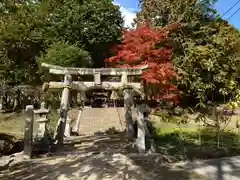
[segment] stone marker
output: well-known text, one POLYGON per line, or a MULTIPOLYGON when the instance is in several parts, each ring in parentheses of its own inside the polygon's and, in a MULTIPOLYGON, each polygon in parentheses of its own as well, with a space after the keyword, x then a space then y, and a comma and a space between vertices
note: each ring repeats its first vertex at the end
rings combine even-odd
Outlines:
POLYGON ((149 154, 157 152, 156 151, 155 144, 153 138, 152 140, 151 135, 147 126, 148 116, 149 110, 146 104, 140 104, 138 105, 137 106, 137 122, 138 128, 137 133, 138 135, 136 141, 136 145, 140 153, 145 153, 147 150, 149 154))
MULTIPOLYGON (((132 117, 132 109, 133 101, 132 94, 131 90, 126 88, 127 89, 123 89, 124 106, 125 114, 126 127, 127 137, 130 139, 132 139, 135 133, 134 132, 133 122, 132 117)), ((128 84, 128 78, 126 73, 125 73, 121 76, 121 80, 122 86, 124 86, 128 84)))
POLYGON ((141 104, 142 105, 137 105, 137 134, 136 145, 138 149, 139 152, 141 153, 145 153, 146 149, 146 132, 145 125, 144 112, 145 110, 143 105, 141 104))
POLYGON ((26 105, 25 114, 26 118, 25 121, 25 125, 24 142, 24 158, 27 158, 28 159, 32 157, 32 150, 33 146, 32 148, 33 140, 33 122, 34 116, 33 107, 32 105, 28 105, 27 107, 26 105))
POLYGON ((129 89, 125 89, 123 90, 124 102, 124 107, 125 115, 126 127, 127 137, 130 139, 132 139, 135 133, 134 132, 133 122, 132 117, 132 106, 133 102, 132 101, 132 97, 131 93, 129 89))

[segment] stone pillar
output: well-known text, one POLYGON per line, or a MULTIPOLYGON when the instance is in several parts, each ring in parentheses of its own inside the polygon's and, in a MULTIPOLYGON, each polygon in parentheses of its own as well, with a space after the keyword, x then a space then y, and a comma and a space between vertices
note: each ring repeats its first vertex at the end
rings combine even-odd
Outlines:
POLYGON ((138 150, 140 153, 144 153, 146 150, 146 130, 145 126, 144 111, 145 110, 143 106, 144 105, 137 105, 137 134, 136 145, 138 149, 138 150))
MULTIPOLYGON (((124 105, 125 116, 126 126, 127 137, 131 139, 133 138, 134 134, 134 130, 132 116, 132 107, 133 103, 132 94, 130 89, 125 88, 123 91, 124 105)), ((126 73, 123 73, 121 77, 121 82, 123 87, 127 85, 128 84, 128 80, 127 75, 126 73)))
POLYGON ((78 116, 76 120, 76 122, 73 128, 73 132, 79 134, 80 119, 81 119, 82 112, 84 108, 84 102, 87 100, 85 92, 81 92, 80 94, 79 92, 79 98, 80 106, 78 116))
POLYGON ((127 89, 125 89, 123 90, 124 102, 124 107, 125 115, 126 127, 127 137, 131 139, 132 137, 133 139, 134 133, 133 123, 132 116, 132 106, 133 102, 132 101, 132 97, 131 90, 127 89))
POLYGON ((27 107, 26 105, 25 114, 26 118, 25 121, 25 125, 24 142, 24 157, 27 158, 31 158, 32 156, 33 135, 33 122, 34 116, 33 107, 32 105, 28 105, 27 107))
POLYGON ((66 122, 66 124, 64 134, 65 137, 70 137, 72 133, 72 126, 73 120, 71 118, 67 117, 66 122))
POLYGON ((80 121, 82 113, 84 107, 82 105, 79 110, 78 116, 77 117, 76 122, 73 128, 73 132, 78 134, 79 132, 80 121))
POLYGON ((137 124, 138 126, 136 144, 137 147, 139 152, 142 153, 146 153, 144 152, 148 151, 148 153, 154 153, 156 152, 155 148, 155 144, 152 138, 147 125, 149 110, 149 109, 146 104, 138 104, 137 107, 137 124))
POLYGON ((68 108, 69 104, 70 88, 71 88, 70 86, 72 82, 72 78, 71 75, 65 75, 64 80, 65 87, 64 88, 62 92, 62 96, 60 108, 60 118, 58 122, 56 130, 54 140, 55 138, 55 144, 63 144, 64 133, 66 124, 68 108))

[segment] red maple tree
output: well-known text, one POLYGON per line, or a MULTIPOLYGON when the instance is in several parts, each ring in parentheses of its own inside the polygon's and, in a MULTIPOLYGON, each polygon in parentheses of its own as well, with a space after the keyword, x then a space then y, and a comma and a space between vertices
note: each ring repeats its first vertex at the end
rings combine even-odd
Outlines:
POLYGON ((171 59, 172 57, 172 48, 168 42, 168 33, 170 29, 174 28, 174 26, 169 26, 165 28, 150 28, 149 23, 144 23, 144 24, 137 26, 136 29, 125 30, 123 34, 123 39, 121 44, 116 46, 112 49, 115 55, 105 60, 109 64, 114 67, 135 67, 143 65, 148 65, 148 69, 143 72, 142 79, 151 87, 155 87, 149 89, 155 89, 155 92, 152 91, 153 95, 158 98, 166 98, 170 95, 172 100, 173 98, 172 93, 168 92, 177 88, 171 84, 170 80, 176 76, 171 59))

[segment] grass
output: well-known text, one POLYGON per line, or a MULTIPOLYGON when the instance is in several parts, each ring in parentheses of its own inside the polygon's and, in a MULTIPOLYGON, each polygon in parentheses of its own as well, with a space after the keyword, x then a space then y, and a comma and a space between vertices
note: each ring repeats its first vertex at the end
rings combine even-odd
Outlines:
POLYGON ((192 115, 190 116, 185 114, 184 116, 166 116, 166 118, 162 118, 162 115, 152 115, 151 120, 154 131, 154 136, 156 143, 157 151, 169 157, 172 161, 200 159, 208 159, 225 157, 230 156, 240 155, 240 135, 237 130, 236 126, 236 122, 239 120, 239 116, 232 116, 230 122, 226 127, 222 123, 221 128, 223 129, 220 133, 219 141, 218 142, 216 130, 207 127, 196 123, 195 120, 196 115, 192 115), (188 122, 185 124, 178 122, 188 122))
POLYGON ((195 128, 157 128, 154 136, 156 143, 157 147, 157 151, 170 157, 174 161, 184 160, 191 159, 189 160, 198 159, 208 159, 225 157, 230 156, 240 155, 240 142, 238 134, 231 132, 220 132, 220 140, 219 147, 217 141, 216 134, 213 130, 209 129, 203 129, 199 130, 195 128))
POLYGON ((0 131, 1 133, 5 133, 11 135, 13 135, 19 138, 22 138, 24 133, 24 118, 22 114, 10 113, 1 113, 0 116, 0 131))

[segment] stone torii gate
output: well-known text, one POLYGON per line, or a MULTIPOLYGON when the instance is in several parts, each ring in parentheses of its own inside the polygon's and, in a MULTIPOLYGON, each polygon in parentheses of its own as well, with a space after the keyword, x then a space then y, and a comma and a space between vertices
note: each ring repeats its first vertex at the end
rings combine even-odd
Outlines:
MULTIPOLYGON (((143 88, 140 82, 128 82, 128 76, 138 76, 142 74, 143 70, 147 69, 148 65, 137 68, 95 68, 97 69, 91 68, 82 68, 64 67, 43 63, 42 62, 42 67, 49 68, 49 73, 59 75, 65 75, 64 82, 52 82, 44 83, 43 88, 43 92, 45 92, 49 89, 63 89, 60 110, 60 116, 57 127, 55 135, 55 139, 57 144, 62 144, 63 142, 64 132, 66 124, 69 101, 70 90, 72 89, 81 92, 82 96, 85 96, 85 92, 92 87, 99 87, 108 90, 114 90, 118 89, 122 90, 124 99, 124 109, 125 113, 126 129, 128 137, 132 139, 134 132, 133 125, 131 108, 133 103, 132 94, 130 89, 133 89, 139 93, 144 98, 143 88), (94 76, 94 82, 76 81, 72 81, 72 75, 76 75, 80 76, 85 75, 90 75, 94 76), (101 81, 101 75, 116 76, 121 76, 121 82, 117 82, 101 81)), ((79 124, 79 122, 76 123, 79 124)))

